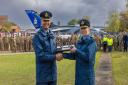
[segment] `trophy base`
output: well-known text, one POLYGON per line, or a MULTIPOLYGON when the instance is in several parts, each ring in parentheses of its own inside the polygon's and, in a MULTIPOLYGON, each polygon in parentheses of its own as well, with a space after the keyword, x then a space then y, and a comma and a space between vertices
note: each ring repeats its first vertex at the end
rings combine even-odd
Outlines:
POLYGON ((73 45, 66 45, 64 46, 60 47, 62 46, 57 46, 57 52, 61 52, 64 53, 67 52, 65 53, 70 52, 70 49, 75 46, 73 45))

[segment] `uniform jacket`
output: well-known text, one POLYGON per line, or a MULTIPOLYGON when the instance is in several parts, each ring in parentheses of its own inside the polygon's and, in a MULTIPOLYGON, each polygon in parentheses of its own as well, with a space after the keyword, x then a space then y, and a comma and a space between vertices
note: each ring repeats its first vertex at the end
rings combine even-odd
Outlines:
POLYGON ((35 35, 33 38, 33 46, 35 51, 36 59, 36 81, 38 82, 42 82, 55 81, 57 78, 57 74, 56 70, 57 72, 56 63, 55 55, 56 49, 56 45, 55 38, 53 32, 49 30, 49 32, 44 31, 42 27, 35 35))
POLYGON ((76 47, 77 49, 75 53, 66 53, 65 52, 64 57, 68 59, 76 60, 76 66, 75 71, 76 69, 75 80, 75 85, 95 85, 95 76, 94 71, 95 57, 97 48, 96 43, 92 37, 88 36, 82 36, 80 40, 77 42, 76 47))

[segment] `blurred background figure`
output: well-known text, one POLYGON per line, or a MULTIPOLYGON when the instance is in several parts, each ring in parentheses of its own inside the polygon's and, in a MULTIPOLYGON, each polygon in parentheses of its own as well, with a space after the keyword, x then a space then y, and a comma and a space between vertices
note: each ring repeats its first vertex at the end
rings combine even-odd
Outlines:
POLYGON ((102 41, 103 48, 103 52, 106 52, 107 50, 107 39, 108 39, 106 35, 104 35, 102 41))
POLYGON ((108 52, 112 52, 113 44, 113 39, 111 35, 109 35, 107 40, 107 44, 108 52))
POLYGON ((124 32, 123 35, 123 44, 124 52, 127 52, 128 44, 128 36, 126 32, 124 32))

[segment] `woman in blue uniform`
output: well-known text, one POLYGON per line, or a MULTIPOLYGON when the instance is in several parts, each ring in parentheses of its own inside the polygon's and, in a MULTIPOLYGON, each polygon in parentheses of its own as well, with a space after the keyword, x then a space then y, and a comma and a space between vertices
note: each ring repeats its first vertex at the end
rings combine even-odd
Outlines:
POLYGON ((78 42, 77 43, 75 47, 74 46, 71 50, 70 49, 71 53, 65 53, 63 54, 64 58, 70 59, 72 60, 76 60, 76 69, 74 70, 76 70, 75 74, 76 72, 75 77, 75 85, 95 85, 95 75, 94 71, 95 57, 97 49, 97 46, 95 41, 90 35, 89 37, 90 31, 90 22, 87 20, 84 19, 80 20, 80 29, 82 36, 78 42))

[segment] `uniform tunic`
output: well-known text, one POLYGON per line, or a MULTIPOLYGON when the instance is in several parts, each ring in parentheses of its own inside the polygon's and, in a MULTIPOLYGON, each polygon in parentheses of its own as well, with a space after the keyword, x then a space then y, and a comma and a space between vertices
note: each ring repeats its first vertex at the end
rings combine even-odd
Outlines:
POLYGON ((33 46, 35 51, 36 57, 36 82, 47 82, 56 81, 57 79, 57 75, 56 60, 55 56, 56 48, 56 44, 54 34, 53 35, 52 31, 48 30, 48 32, 44 31, 44 30, 42 27, 35 35, 32 41, 33 41, 33 46))
POLYGON ((76 67, 75 71, 76 69, 75 80, 75 85, 95 85, 95 76, 94 71, 95 57, 97 48, 96 43, 93 38, 88 35, 89 36, 82 36, 80 40, 77 42, 76 47, 77 49, 75 53, 65 53, 64 56, 66 58, 76 60, 76 67))

